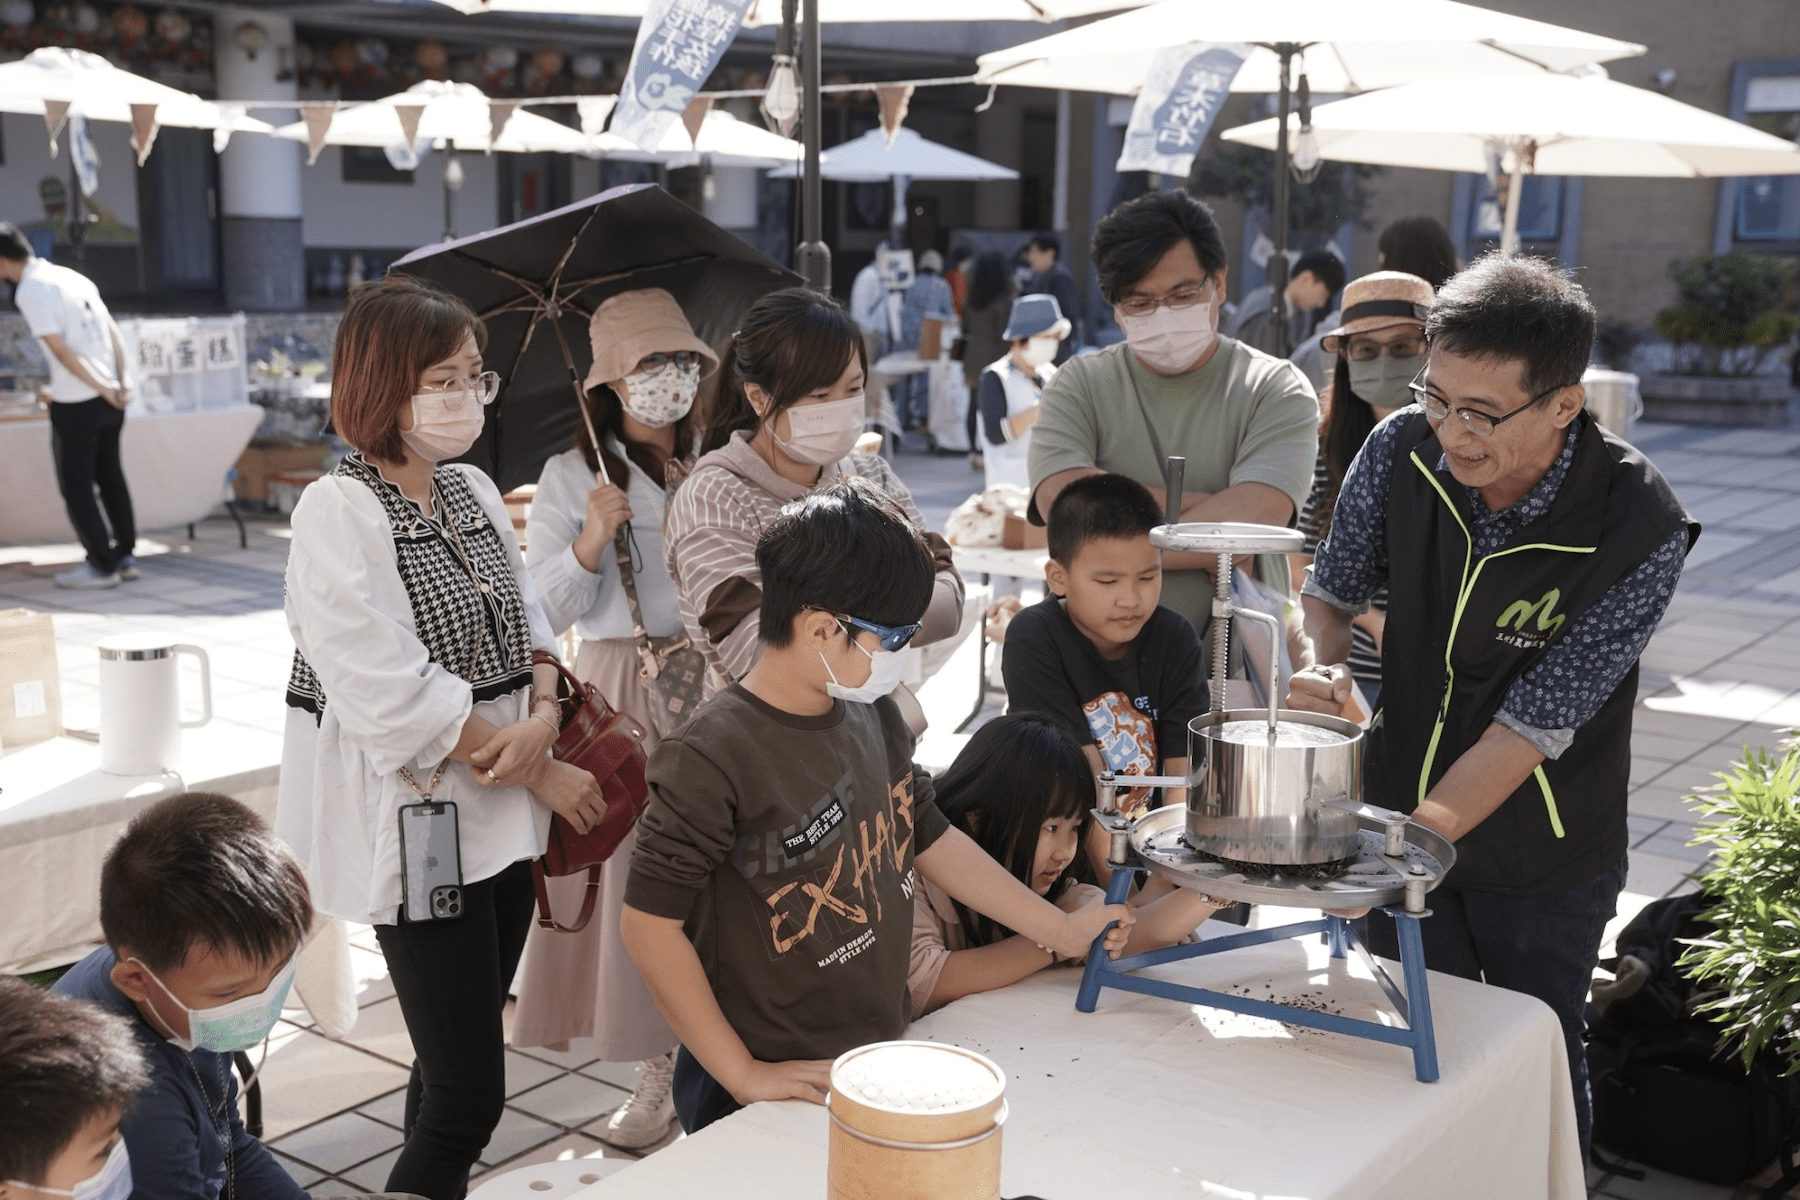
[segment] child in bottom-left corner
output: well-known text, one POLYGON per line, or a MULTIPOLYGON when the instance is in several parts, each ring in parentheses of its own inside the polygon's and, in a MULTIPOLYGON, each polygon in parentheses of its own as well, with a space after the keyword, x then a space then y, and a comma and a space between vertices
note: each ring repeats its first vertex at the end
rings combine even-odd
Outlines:
POLYGON ((127 1200, 134 1184, 128 1150, 119 1132, 122 1117, 150 1082, 141 1050, 125 1019, 72 998, 55 995, 23 980, 0 975, 0 1200, 49 1200, 50 1196, 85 1200, 127 1200))
POLYGON ((53 991, 80 998, 125 1018, 147 1063, 152 1085, 120 1124, 138 1195, 159 1200, 242 1200, 306 1200, 306 1194, 240 1120, 231 1054, 257 1046, 271 1032, 293 981, 296 954, 314 916, 302 868, 261 818, 237 800, 194 791, 161 801, 138 815, 106 856, 101 875, 101 924, 106 943, 61 977, 53 991))

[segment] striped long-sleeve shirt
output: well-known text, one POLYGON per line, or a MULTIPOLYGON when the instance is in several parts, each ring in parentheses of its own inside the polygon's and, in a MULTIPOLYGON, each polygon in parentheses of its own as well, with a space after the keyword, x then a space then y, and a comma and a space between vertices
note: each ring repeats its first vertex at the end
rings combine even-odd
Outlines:
MULTIPOLYGON (((668 568, 675 584, 685 630, 712 666, 708 695, 725 683, 740 679, 761 656, 758 634, 762 581, 754 558, 757 541, 785 504, 814 490, 781 477, 749 444, 747 433, 739 432, 724 446, 700 459, 670 502, 664 533, 668 568)), ((949 546, 937 534, 926 533, 938 561, 938 576, 919 642, 926 642, 954 634, 960 620, 964 585, 951 563, 949 546)), ((852 455, 824 469, 815 488, 851 474, 867 479, 892 497, 917 526, 924 522, 904 484, 881 456, 852 455)))

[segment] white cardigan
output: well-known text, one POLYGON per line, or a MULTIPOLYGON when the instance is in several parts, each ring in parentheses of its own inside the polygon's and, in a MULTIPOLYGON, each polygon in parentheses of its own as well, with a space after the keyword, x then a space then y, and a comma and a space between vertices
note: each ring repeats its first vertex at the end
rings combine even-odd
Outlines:
MULTIPOLYGON (((543 468, 528 520, 526 561, 551 628, 559 633, 571 627, 583 641, 634 637, 629 608, 612 543, 602 550, 597 572, 588 572, 575 557, 571 545, 585 525, 587 497, 596 484, 581 452, 573 449, 548 459, 543 468)), ((668 497, 662 486, 626 457, 629 475, 626 494, 634 514, 632 525, 639 553, 634 576, 647 632, 654 637, 678 634, 683 628, 676 592, 665 559, 663 527, 668 497)), ((615 454, 626 456, 616 440, 608 440, 615 454)))
MULTIPOLYGON (((310 711, 288 708, 275 830, 295 851, 307 873, 315 907, 331 916, 372 924, 395 924, 401 895, 397 810, 419 798, 396 772, 406 765, 422 785, 455 745, 471 711, 502 728, 528 716, 527 689, 474 706, 469 683, 432 661, 417 634, 410 599, 399 574, 391 525, 377 497, 360 481, 328 474, 306 488, 292 516, 285 609, 294 643, 318 677, 328 701, 318 722, 310 711)), ((545 848, 551 813, 524 788, 478 788, 466 763, 451 763, 434 798, 457 803, 462 879, 469 884, 494 876, 514 862, 538 857, 545 848)), ((504 543, 527 612, 533 649, 554 650, 554 643, 497 489, 485 474, 468 465, 452 465, 465 479, 504 543)))

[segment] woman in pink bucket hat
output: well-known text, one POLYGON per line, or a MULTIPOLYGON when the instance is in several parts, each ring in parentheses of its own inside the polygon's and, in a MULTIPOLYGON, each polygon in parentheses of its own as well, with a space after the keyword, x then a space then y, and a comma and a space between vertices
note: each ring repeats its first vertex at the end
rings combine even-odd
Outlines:
MULTIPOLYGON (((1322 350, 1337 357, 1332 378, 1322 400, 1320 446, 1312 487, 1300 513, 1299 526, 1306 539, 1303 554, 1290 557, 1296 591, 1304 582, 1304 572, 1318 546, 1328 535, 1336 499, 1349 465, 1377 423, 1396 410, 1413 403, 1407 385, 1419 371, 1425 349, 1423 326, 1434 299, 1433 287, 1421 277, 1397 271, 1379 271, 1350 282, 1344 290, 1340 324, 1322 337, 1322 350)), ((1372 600, 1369 611, 1354 621, 1348 665, 1372 712, 1381 691, 1381 645, 1387 605, 1385 588, 1372 600)))
MULTIPOLYGON (((528 518, 525 558, 550 624, 559 633, 572 629, 579 642, 574 672, 643 728, 646 753, 659 741, 651 697, 642 678, 629 598, 615 549, 615 533, 629 521, 633 582, 646 631, 652 637, 680 634, 684 627, 664 554, 662 527, 668 498, 695 458, 699 438, 698 389, 720 364, 716 352, 697 336, 671 293, 653 288, 618 293, 599 305, 589 325, 593 362, 585 380, 587 415, 600 441, 597 454, 584 423, 578 424, 573 448, 546 461, 528 518)), ((562 1046, 574 1037, 591 1037, 594 1056, 607 1062, 642 1062, 634 1092, 608 1119, 596 1136, 620 1148, 646 1148, 666 1136, 675 1118, 670 1092, 676 1041, 619 939, 620 914, 634 831, 602 872, 600 903, 585 928, 573 934, 533 926, 527 946, 512 1039, 513 1046, 562 1046)), ((581 905, 586 873, 546 881, 557 920, 571 921, 581 905)))

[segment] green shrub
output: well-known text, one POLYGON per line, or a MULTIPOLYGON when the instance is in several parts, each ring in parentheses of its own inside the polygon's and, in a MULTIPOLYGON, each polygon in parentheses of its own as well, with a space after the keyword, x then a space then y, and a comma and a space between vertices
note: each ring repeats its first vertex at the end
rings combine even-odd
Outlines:
POLYGON ((1680 304, 1657 315, 1656 331, 1675 346, 1677 372, 1690 374, 1743 376, 1756 374, 1772 351, 1789 341, 1800 328, 1800 316, 1783 310, 1794 305, 1800 261, 1736 251, 1724 255, 1696 257, 1671 264, 1670 275, 1677 285, 1680 304))
POLYGON ((1742 762, 1720 775, 1721 785, 1696 798, 1709 821, 1695 839, 1714 845, 1713 865, 1701 882, 1721 902, 1704 915, 1718 927, 1713 937, 1693 940, 1680 965, 1697 981, 1711 982, 1726 993, 1695 1011, 1722 1024, 1722 1048, 1735 1048, 1747 1069, 1760 1054, 1769 1049, 1784 1061, 1786 1074, 1800 1071, 1800 746, 1788 744, 1779 757, 1746 747, 1742 762))

